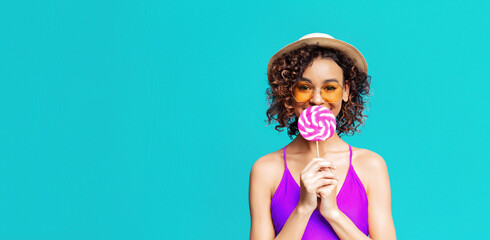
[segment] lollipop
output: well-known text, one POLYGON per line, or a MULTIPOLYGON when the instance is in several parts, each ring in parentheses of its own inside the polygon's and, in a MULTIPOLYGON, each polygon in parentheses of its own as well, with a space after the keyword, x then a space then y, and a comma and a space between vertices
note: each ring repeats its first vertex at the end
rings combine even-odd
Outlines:
POLYGON ((322 106, 313 106, 308 108, 302 112, 298 121, 298 128, 301 135, 306 139, 310 141, 323 141, 331 137, 336 129, 336 121, 335 117, 331 111, 327 108, 322 106))
POLYGON ((316 141, 318 159, 320 157, 319 154, 318 141, 323 141, 331 137, 336 129, 336 121, 335 117, 331 111, 327 108, 322 106, 312 106, 303 111, 300 116, 298 122, 298 128, 301 135, 306 139, 310 141, 316 141))

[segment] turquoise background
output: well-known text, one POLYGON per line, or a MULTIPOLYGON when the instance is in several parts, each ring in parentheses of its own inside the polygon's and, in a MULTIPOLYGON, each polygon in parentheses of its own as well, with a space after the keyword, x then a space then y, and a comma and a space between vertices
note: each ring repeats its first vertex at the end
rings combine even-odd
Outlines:
POLYGON ((389 170, 392 195, 392 212, 398 239, 489 239, 489 193, 488 120, 489 58, 489 1, 282 1, 4 1, 0 2, 0 239, 249 239, 250 224, 248 189, 250 168, 259 157, 281 148, 291 141, 285 132, 279 133, 270 126, 266 127, 266 68, 269 58, 282 47, 308 33, 323 32, 355 45, 367 59, 372 80, 372 94, 367 120, 360 134, 342 138, 353 146, 374 151, 384 157, 389 170))

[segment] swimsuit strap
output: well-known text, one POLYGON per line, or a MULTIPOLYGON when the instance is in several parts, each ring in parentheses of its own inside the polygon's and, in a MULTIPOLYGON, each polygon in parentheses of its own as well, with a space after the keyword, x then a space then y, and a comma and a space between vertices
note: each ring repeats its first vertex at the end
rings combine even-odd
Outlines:
POLYGON ((350 155, 350 165, 352 165, 352 150, 351 145, 349 145, 350 155))
POLYGON ((284 160, 285 168, 287 168, 286 157, 286 147, 288 146, 285 146, 284 149, 284 160))

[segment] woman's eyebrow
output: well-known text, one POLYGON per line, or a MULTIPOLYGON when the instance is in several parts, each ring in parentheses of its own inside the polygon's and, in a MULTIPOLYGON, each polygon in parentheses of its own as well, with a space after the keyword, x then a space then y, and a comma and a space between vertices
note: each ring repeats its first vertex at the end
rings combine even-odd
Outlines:
MULTIPOLYGON (((339 84, 341 83, 335 78, 331 78, 333 79, 327 79, 323 81, 323 83, 330 82, 337 82, 339 84)), ((306 81, 312 83, 311 80, 308 79, 303 77, 302 79, 301 77, 301 80, 306 81)))

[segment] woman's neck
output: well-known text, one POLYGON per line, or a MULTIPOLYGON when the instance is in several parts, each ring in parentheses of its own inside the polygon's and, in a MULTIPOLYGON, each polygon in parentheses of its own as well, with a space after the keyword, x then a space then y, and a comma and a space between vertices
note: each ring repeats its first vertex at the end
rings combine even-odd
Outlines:
MULTIPOLYGON (((318 141, 318 147, 319 155, 322 156, 326 155, 327 153, 342 152, 349 151, 348 144, 344 141, 336 133, 326 140, 322 141, 318 141)), ((294 152, 300 152, 303 154, 317 157, 317 141, 309 141, 305 139, 299 134, 290 144, 290 146, 294 152)))

